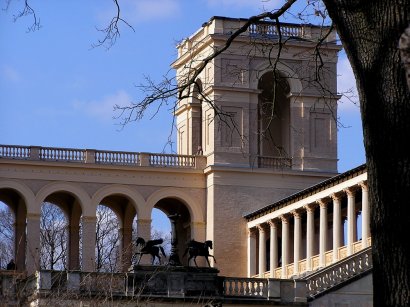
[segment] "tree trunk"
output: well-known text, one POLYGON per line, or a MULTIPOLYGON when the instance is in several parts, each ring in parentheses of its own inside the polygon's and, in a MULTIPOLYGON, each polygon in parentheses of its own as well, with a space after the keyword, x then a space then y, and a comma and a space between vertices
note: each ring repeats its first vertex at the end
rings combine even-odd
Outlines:
POLYGON ((409 23, 410 0, 323 0, 335 25, 352 66, 356 79, 362 115, 365 148, 368 172, 369 197, 371 208, 371 228, 373 251, 373 272, 374 306, 410 306, 410 241, 408 234, 410 223, 410 153, 403 147, 410 142, 410 95, 406 82, 405 70, 400 60, 398 46, 399 38, 409 23))

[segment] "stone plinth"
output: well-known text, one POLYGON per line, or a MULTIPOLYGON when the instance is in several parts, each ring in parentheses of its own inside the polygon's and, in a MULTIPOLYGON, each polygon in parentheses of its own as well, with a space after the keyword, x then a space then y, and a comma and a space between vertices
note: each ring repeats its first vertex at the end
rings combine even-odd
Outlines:
POLYGON ((222 295, 222 284, 218 276, 219 271, 214 268, 200 268, 177 266, 134 266, 131 272, 127 274, 128 292, 133 291, 135 295, 142 295, 174 297, 186 297, 197 296, 214 297, 222 295))

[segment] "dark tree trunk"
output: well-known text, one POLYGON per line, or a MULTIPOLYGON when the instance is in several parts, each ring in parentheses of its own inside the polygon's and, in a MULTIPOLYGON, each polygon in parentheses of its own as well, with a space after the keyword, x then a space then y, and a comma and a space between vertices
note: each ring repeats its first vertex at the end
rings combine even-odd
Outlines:
POLYGON ((336 27, 353 69, 357 82, 362 115, 365 148, 368 172, 369 197, 371 208, 371 229, 373 249, 373 264, 374 306, 410 306, 410 301, 410 210, 410 153, 407 148, 410 143, 410 95, 406 81, 405 71, 400 59, 398 47, 399 38, 409 24, 410 0, 323 0, 336 27))

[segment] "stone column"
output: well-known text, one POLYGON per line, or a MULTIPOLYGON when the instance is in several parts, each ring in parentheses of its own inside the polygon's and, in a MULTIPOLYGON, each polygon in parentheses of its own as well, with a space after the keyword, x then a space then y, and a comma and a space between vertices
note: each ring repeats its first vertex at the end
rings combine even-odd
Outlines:
POLYGON ((306 242, 306 270, 311 272, 312 268, 312 260, 314 244, 314 237, 315 233, 314 228, 314 213, 316 205, 314 204, 310 204, 303 207, 307 210, 307 221, 306 242))
POLYGON ((341 246, 341 224, 342 226, 341 219, 341 199, 339 195, 338 194, 334 194, 330 197, 332 197, 333 203, 333 262, 337 262, 339 259, 338 251, 341 246))
POLYGON ((326 261, 325 256, 327 249, 327 223, 328 225, 327 216, 327 202, 324 200, 319 200, 318 202, 320 209, 320 220, 319 241, 319 267, 323 267, 326 266, 326 261))
MULTIPOLYGON (((21 198, 15 212, 14 235, 14 239, 15 257, 16 269, 21 272, 26 270, 26 263, 25 265, 26 256, 26 209, 25 211, 26 206, 21 198)), ((7 259, 8 262, 11 259, 7 259)))
POLYGON ((351 188, 349 188, 345 190, 348 198, 347 221, 348 225, 347 234, 347 255, 349 256, 353 254, 353 244, 356 240, 355 236, 356 232, 356 224, 357 226, 356 220, 355 199, 355 189, 351 188))
POLYGON ((96 234, 96 216, 84 216, 81 218, 82 224, 82 271, 89 272, 93 272, 95 269, 95 256, 96 234))
POLYGON ((256 275, 256 259, 255 255, 256 249, 256 233, 254 229, 250 228, 249 230, 248 228, 247 239, 247 267, 248 277, 252 277, 252 276, 256 275))
POLYGON ((266 238, 264 225, 260 224, 257 226, 259 233, 259 277, 262 278, 264 277, 264 273, 266 270, 266 238))
POLYGON ((26 269, 28 275, 33 274, 35 271, 40 269, 40 260, 39 262, 40 256, 40 214, 34 213, 27 213, 27 239, 26 262, 26 269))
POLYGON ((68 263, 67 264, 68 270, 79 270, 80 268, 79 255, 79 240, 80 242, 79 230, 80 228, 77 220, 75 225, 74 223, 74 226, 71 222, 68 228, 68 260, 67 258, 68 263))
POLYGON ((170 218, 171 226, 171 251, 169 257, 168 265, 173 266, 181 266, 181 263, 179 257, 178 243, 177 222, 179 220, 180 216, 179 214, 171 214, 173 215, 168 215, 169 220, 170 218))
POLYGON ((362 248, 364 248, 368 247, 368 243, 367 240, 370 236, 370 216, 368 198, 368 191, 367 182, 361 182, 360 184, 362 191, 362 248))
POLYGON ((275 276, 275 271, 278 265, 278 240, 277 227, 277 223, 275 220, 271 220, 268 222, 270 226, 270 274, 269 278, 274 278, 275 276))
POLYGON ((132 227, 129 225, 126 226, 119 229, 120 239, 121 237, 120 246, 120 255, 119 259, 120 263, 118 263, 118 268, 125 272, 127 271, 131 264, 132 252, 132 227))
POLYGON ((283 215, 281 216, 282 226, 282 263, 281 278, 287 278, 287 267, 289 260, 289 219, 287 215, 283 215))
POLYGON ((137 223, 137 236, 142 238, 146 241, 150 240, 151 236, 151 219, 142 219, 138 218, 137 223))
POLYGON ((300 211, 296 210, 295 210, 291 212, 293 214, 294 220, 294 274, 297 275, 299 274, 299 264, 301 252, 300 248, 301 246, 301 239, 302 235, 301 230, 301 218, 300 211))

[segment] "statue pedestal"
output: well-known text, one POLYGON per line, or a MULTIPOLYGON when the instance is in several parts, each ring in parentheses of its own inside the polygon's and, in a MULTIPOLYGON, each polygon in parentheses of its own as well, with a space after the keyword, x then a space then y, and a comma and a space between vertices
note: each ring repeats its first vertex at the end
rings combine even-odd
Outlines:
POLYGON ((127 283, 128 293, 132 292, 136 295, 145 295, 153 297, 158 296, 165 297, 189 297, 193 296, 212 297, 217 297, 222 295, 222 281, 218 276, 219 270, 206 267, 202 268, 178 266, 143 266, 139 265, 133 267, 131 272, 127 273, 127 283))

